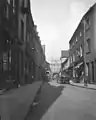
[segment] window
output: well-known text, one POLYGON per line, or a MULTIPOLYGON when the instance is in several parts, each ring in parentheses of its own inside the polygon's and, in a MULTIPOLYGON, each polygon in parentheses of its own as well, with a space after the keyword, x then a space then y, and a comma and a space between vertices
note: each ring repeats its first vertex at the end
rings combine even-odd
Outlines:
POLYGON ((82 32, 80 32, 80 37, 82 37, 82 32))
POLYGON ((80 57, 84 56, 83 55, 82 44, 80 47, 80 57))
MULTIPOLYGON (((24 13, 24 0, 23 0, 21 4, 21 12, 24 13)), ((25 15, 23 14, 22 14, 23 16, 25 15)))
POLYGON ((88 30, 90 26, 90 21, 88 17, 86 20, 86 30, 88 30))
POLYGON ((75 55, 73 53, 73 63, 75 60, 75 55))
POLYGON ((76 38, 76 43, 78 40, 76 36, 76 38))
POLYGON ((8 53, 6 52, 4 53, 3 54, 3 68, 4 72, 6 70, 8 70, 8 53))
POLYGON ((21 40, 24 41, 24 23, 22 19, 21 22, 21 40))
POLYGON ((8 19, 9 17, 9 6, 10 2, 11 1, 7 0, 6 5, 4 7, 4 17, 8 19))
POLYGON ((87 42, 87 47, 86 45, 87 49, 86 53, 92 52, 91 51, 91 44, 90 46, 91 42, 90 44, 90 39, 87 39, 86 44, 87 42))
POLYGON ((15 0, 13 0, 13 14, 15 14, 15 0))

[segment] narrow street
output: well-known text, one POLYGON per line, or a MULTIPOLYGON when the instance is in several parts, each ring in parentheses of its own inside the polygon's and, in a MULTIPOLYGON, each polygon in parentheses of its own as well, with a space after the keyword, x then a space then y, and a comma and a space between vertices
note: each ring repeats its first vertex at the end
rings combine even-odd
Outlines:
POLYGON ((27 120, 96 120, 96 91, 94 90, 90 90, 83 88, 81 88, 69 85, 60 85, 54 82, 49 82, 51 83, 45 83, 42 89, 41 98, 41 103, 37 106, 33 108, 31 108, 26 119, 27 120))

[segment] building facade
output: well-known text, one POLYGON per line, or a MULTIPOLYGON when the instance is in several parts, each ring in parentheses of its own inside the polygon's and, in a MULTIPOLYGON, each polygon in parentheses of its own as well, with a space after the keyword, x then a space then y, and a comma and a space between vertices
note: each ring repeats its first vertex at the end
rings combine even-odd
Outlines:
POLYGON ((45 55, 45 45, 42 45, 43 51, 45 55))
POLYGON ((50 64, 50 68, 52 73, 59 73, 61 68, 61 61, 59 60, 52 60, 50 64))
POLYGON ((70 62, 69 57, 67 58, 66 59, 62 64, 62 70, 65 71, 66 71, 66 68, 67 70, 70 65, 70 62))
POLYGON ((23 85, 32 83, 34 81, 43 79, 41 77, 42 72, 41 74, 42 69, 44 69, 45 55, 42 48, 40 39, 38 35, 38 33, 36 29, 36 25, 34 25, 34 23, 31 12, 30 5, 30 0, 1 0, 0 3, 0 27, 0 51, 0 89, 13 86, 23 85))
MULTIPOLYGON (((83 73, 78 74, 80 73, 77 73, 77 71, 78 65, 82 63, 83 65, 84 63, 84 25, 80 22, 71 39, 69 42, 69 48, 70 46, 69 55, 70 62, 71 72, 72 72, 71 76, 74 77, 79 76, 77 77, 82 76, 79 74, 82 74, 83 73)), ((83 70, 84 72, 84 67, 83 70)))
POLYGON ((19 49, 15 46, 17 46, 17 41, 16 39, 18 35, 18 11, 19 5, 18 7, 19 1, 11 0, 13 1, 9 0, 1 0, 0 3, 1 7, 0 5, 1 10, 0 17, 1 21, 0 19, 0 39, 1 37, 0 42, 0 64, 1 62, 0 67, 0 88, 1 88, 9 84, 9 87, 12 82, 9 82, 9 79, 13 79, 13 80, 17 77, 15 73, 16 73, 15 68, 17 64, 17 62, 15 58, 14 60, 15 53, 14 55, 15 51, 15 48, 19 49), (13 65, 14 63, 15 65, 15 66, 13 65))
POLYGON ((69 58, 69 50, 62 50, 61 53, 61 59, 60 57, 61 63, 61 71, 60 69, 61 73, 62 73, 67 65, 68 62, 69 64, 68 56, 69 58))
POLYGON ((71 39, 69 42, 70 50, 69 54, 70 58, 70 67, 72 68, 73 76, 74 77, 79 76, 80 79, 80 76, 85 75, 83 76, 87 77, 87 81, 90 83, 95 83, 96 81, 96 74, 95 76, 96 70, 96 59, 95 61, 96 57, 96 34, 95 36, 96 30, 96 22, 95 24, 96 18, 96 4, 94 4, 86 13, 82 18, 80 22, 71 39), (78 71, 78 75, 76 75, 76 71, 78 71), (79 68, 78 70, 79 66, 80 68, 80 71, 79 68), (80 66, 82 65, 82 67, 80 67, 80 66))

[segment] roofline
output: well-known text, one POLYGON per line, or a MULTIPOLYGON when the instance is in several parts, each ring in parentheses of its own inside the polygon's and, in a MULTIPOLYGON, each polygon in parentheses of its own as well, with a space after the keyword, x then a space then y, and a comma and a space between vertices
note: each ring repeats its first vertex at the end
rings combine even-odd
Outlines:
POLYGON ((72 36, 69 42, 69 45, 71 43, 72 39, 80 25, 85 18, 88 13, 96 6, 96 3, 94 3, 83 16, 80 21, 76 29, 75 30, 75 31, 72 36))

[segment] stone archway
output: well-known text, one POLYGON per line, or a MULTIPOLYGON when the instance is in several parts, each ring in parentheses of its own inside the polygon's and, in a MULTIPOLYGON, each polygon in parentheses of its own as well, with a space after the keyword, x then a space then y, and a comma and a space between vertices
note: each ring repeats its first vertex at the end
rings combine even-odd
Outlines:
POLYGON ((59 76, 59 73, 53 73, 52 77, 55 78, 59 76))

